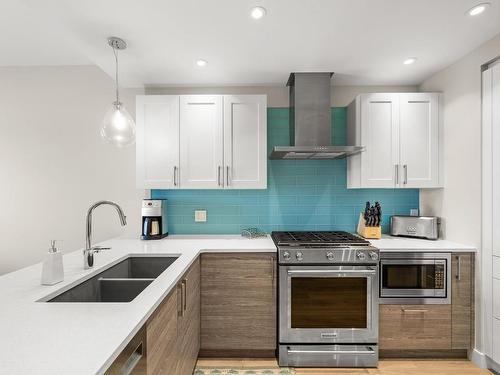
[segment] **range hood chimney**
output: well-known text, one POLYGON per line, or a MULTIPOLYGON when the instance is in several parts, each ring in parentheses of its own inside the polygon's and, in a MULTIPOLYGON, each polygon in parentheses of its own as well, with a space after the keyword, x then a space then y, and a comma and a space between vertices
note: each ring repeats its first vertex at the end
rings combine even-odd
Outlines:
POLYGON ((332 139, 331 128, 331 116, 330 83, 333 73, 328 72, 320 73, 291 73, 287 83, 290 88, 290 146, 275 146, 269 159, 333 159, 342 158, 362 152, 365 148, 357 146, 334 146, 330 143, 332 139))

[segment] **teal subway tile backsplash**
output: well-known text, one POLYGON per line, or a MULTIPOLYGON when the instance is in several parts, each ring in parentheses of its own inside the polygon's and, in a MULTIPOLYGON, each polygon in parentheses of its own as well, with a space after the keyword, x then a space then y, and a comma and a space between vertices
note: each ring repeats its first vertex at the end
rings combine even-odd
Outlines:
MULTIPOLYGON (((242 228, 253 226, 267 232, 275 230, 338 230, 355 231, 359 213, 363 210, 366 201, 380 201, 383 209, 383 230, 387 233, 391 214, 409 214, 410 209, 419 207, 419 189, 359 189, 347 190, 346 185, 346 160, 312 160, 308 161, 280 160, 268 161, 268 189, 264 190, 152 190, 152 198, 168 199, 168 210, 169 232, 173 234, 229 234, 240 233, 242 228), (198 209, 207 209, 207 223, 194 223, 194 211, 198 209)), ((268 152, 276 145, 289 145, 289 115, 288 108, 268 108, 268 152)), ((332 108, 332 143, 338 145, 346 145, 347 108, 332 108)))

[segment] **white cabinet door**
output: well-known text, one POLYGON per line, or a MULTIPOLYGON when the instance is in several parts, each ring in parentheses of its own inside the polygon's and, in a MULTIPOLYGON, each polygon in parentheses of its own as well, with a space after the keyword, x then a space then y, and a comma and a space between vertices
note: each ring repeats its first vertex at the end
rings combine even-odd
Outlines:
POLYGON ((400 142, 401 187, 414 188, 431 188, 440 186, 439 175, 439 165, 440 161, 439 154, 439 94, 435 93, 411 93, 411 94, 400 94, 400 126, 399 130, 400 142))
POLYGON ((222 188, 224 179, 223 160, 223 125, 222 96, 212 95, 191 95, 181 96, 180 103, 180 184, 183 189, 211 189, 222 188))
POLYGON ((138 188, 149 189, 170 189, 178 187, 179 149, 179 96, 165 95, 151 95, 147 96, 137 96, 136 103, 136 121, 137 125, 136 142, 136 184, 138 188))
POLYGON ((224 161, 225 165, 224 172, 225 177, 224 184, 225 188, 244 189, 267 189, 267 120, 266 116, 267 96, 263 95, 230 95, 224 97, 224 161))
MULTIPOLYGON (((360 116, 361 145, 365 147, 365 151, 361 155, 361 183, 362 187, 371 188, 393 188, 399 186, 397 181, 399 158, 399 103, 397 94, 375 93, 377 94, 364 94, 360 96, 361 103, 360 116)), ((398 175, 401 176, 401 170, 398 175)))

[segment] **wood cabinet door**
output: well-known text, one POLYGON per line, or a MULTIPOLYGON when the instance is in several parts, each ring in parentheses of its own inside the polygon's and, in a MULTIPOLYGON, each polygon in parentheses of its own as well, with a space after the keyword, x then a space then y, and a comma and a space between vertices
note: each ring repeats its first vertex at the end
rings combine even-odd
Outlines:
POLYGON ((201 260, 201 354, 209 356, 273 356, 276 346, 276 261, 275 254, 265 253, 226 253, 222 254, 202 254, 201 260))
POLYGON ((361 153, 361 185, 365 188, 393 188, 399 186, 398 175, 401 176, 401 171, 398 171, 399 159, 399 99, 398 94, 384 93, 378 93, 376 94, 366 94, 360 95, 361 104, 360 117, 361 145, 365 147, 365 151, 361 153))
POLYGON ((400 143, 401 187, 414 188, 431 188, 440 186, 440 172, 439 141, 440 137, 439 126, 439 94, 435 93, 409 93, 399 95, 400 101, 400 126, 399 133, 400 143))
POLYGON ((179 345, 180 355, 177 368, 176 375, 192 375, 196 363, 200 348, 200 262, 198 257, 197 259, 183 277, 180 282, 182 297, 180 298, 181 304, 179 311, 179 345))
POLYGON ((380 305, 379 330, 379 344, 380 350, 451 350, 451 305, 380 305))
POLYGON ((148 321, 146 326, 147 344, 147 375, 174 374, 178 363, 179 356, 177 336, 178 336, 178 307, 177 298, 178 300, 177 290, 173 290, 165 299, 156 310, 148 321))
POLYGON ((224 173, 223 154, 223 125, 222 96, 214 95, 188 95, 180 97, 180 184, 183 189, 212 189, 223 188, 224 173))
POLYGON ((473 308, 474 304, 473 295, 473 254, 454 253, 452 256, 452 343, 452 349, 471 349, 471 340, 473 336, 473 308))
POLYGON ((224 187, 234 189, 267 189, 267 95, 225 95, 224 100, 224 177, 224 187))
POLYGON ((136 97, 136 184, 139 189, 173 189, 179 187, 178 173, 179 163, 179 96, 171 95, 144 95, 136 97))

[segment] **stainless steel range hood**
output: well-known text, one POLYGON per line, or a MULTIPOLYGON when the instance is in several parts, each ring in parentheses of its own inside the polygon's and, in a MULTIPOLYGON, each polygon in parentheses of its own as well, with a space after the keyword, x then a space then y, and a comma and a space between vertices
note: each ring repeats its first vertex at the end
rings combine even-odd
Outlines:
POLYGON ((287 83, 290 88, 290 146, 275 146, 269 159, 333 159, 342 158, 362 152, 365 148, 358 146, 332 146, 331 141, 331 124, 330 83, 333 73, 328 72, 324 73, 291 73, 287 83))

